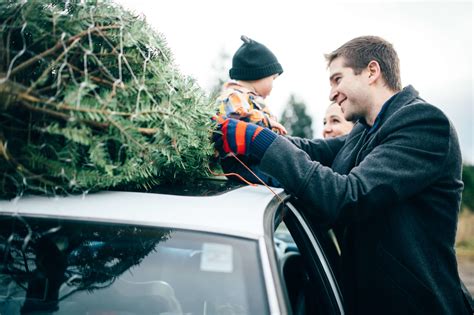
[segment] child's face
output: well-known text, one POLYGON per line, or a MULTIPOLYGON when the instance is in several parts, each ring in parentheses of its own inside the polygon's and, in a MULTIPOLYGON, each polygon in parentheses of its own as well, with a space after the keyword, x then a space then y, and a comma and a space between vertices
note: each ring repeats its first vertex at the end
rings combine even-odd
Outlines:
POLYGON ((271 93, 273 86, 273 82, 278 76, 278 74, 274 74, 274 75, 254 81, 254 82, 253 86, 257 93, 264 98, 265 98, 271 93))

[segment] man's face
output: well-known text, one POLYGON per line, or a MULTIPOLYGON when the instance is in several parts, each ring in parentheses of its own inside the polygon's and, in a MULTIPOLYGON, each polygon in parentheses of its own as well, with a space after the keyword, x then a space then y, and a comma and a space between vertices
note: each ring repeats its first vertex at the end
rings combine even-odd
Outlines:
POLYGON ((343 57, 339 57, 334 59, 329 66, 330 76, 330 84, 331 88, 330 95, 330 100, 336 102, 340 107, 344 115, 344 118, 349 121, 354 121, 368 114, 368 107, 370 106, 369 91, 369 86, 367 70, 363 70, 361 74, 355 76, 353 69, 345 66, 345 61, 343 57))

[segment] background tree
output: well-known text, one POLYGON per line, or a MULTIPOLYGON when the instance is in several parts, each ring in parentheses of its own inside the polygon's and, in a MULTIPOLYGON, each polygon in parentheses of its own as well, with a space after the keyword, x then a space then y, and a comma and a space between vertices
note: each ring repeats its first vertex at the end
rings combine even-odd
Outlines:
POLYGON ((462 175, 462 179, 464 183, 464 188, 462 196, 462 207, 472 212, 474 212, 474 165, 464 164, 463 167, 462 175))
MULTIPOLYGON (((462 206, 458 219, 458 223, 456 235, 456 252, 460 269, 463 270, 463 267, 472 269, 472 261, 474 261, 474 165, 464 164, 462 172, 462 178, 464 185, 464 189, 462 195, 462 206), (470 260, 471 264, 465 264, 470 260)), ((469 278, 465 278, 463 282, 469 283, 469 278)), ((472 293, 474 293, 471 286, 470 288, 472 293)), ((470 273, 466 273, 466 277, 470 273)))
POLYGON ((229 69, 231 62, 231 57, 229 53, 223 48, 222 48, 218 54, 217 59, 212 63, 213 77, 214 77, 213 82, 209 90, 210 100, 214 100, 217 98, 221 91, 223 84, 229 80, 229 69))
POLYGON ((282 114, 281 118, 280 123, 284 125, 290 135, 293 136, 307 138, 313 138, 312 119, 306 112, 306 104, 302 101, 297 99, 295 95, 291 94, 288 102, 282 114))

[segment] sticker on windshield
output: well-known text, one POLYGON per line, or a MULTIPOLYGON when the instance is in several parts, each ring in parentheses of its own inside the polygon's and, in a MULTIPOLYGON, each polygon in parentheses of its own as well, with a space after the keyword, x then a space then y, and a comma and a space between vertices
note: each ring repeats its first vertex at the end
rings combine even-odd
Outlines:
POLYGON ((228 245, 213 243, 203 243, 200 267, 201 271, 224 272, 229 273, 233 271, 233 257, 232 246, 228 245))

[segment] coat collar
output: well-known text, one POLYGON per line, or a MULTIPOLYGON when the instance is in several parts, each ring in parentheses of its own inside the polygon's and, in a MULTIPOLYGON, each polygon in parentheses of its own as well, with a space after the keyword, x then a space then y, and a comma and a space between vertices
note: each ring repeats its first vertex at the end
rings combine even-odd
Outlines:
POLYGON ((254 89, 249 88, 239 83, 239 82, 235 80, 231 80, 223 84, 223 90, 234 91, 236 90, 242 93, 246 94, 250 94, 255 96, 259 96, 254 89))
POLYGON ((399 92, 392 97, 393 99, 387 109, 382 120, 383 121, 384 121, 394 113, 400 109, 402 107, 413 102, 415 99, 419 97, 419 93, 418 92, 412 85, 408 85, 399 92))
POLYGON ((394 95, 387 100, 382 107, 372 127, 367 125, 364 120, 359 120, 362 126, 363 126, 367 129, 369 134, 374 132, 394 113, 407 104, 411 103, 414 99, 418 98, 419 93, 412 85, 408 85, 399 92, 394 95))

